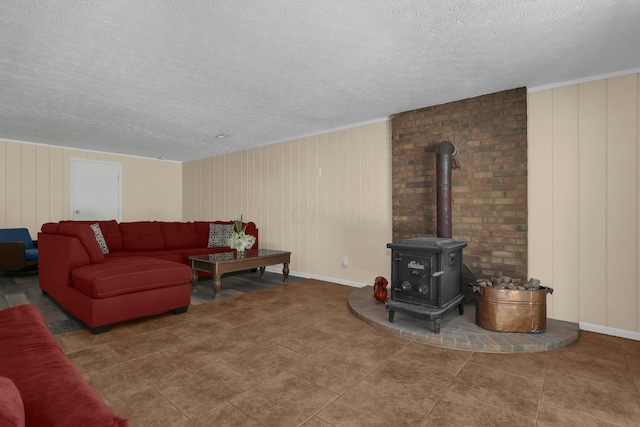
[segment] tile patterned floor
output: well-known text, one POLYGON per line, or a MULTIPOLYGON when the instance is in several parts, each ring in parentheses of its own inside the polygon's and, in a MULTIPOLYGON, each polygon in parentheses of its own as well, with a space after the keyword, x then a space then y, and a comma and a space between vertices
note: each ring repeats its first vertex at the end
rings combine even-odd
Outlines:
MULTIPOLYGON (((30 303, 36 306, 43 315, 51 332, 55 335, 86 329, 86 325, 67 312, 51 298, 40 291, 37 274, 32 274, 9 276, 0 273, 0 309, 12 306, 30 303)), ((267 272, 261 278, 258 272, 247 272, 225 274, 222 280, 223 284, 219 298, 222 299, 243 294, 254 291, 264 289, 282 284, 282 274, 267 272)), ((213 290, 211 278, 200 280, 195 291, 191 295, 191 306, 213 301, 213 290)), ((293 283, 303 278, 289 275, 289 282, 293 283)))
POLYGON ((193 306, 182 315, 165 314, 115 325, 109 333, 94 335, 85 330, 55 336, 67 355, 116 413, 129 419, 132 426, 383 426, 637 426, 640 419, 640 342, 583 331, 575 344, 554 351, 514 354, 486 353, 437 347, 391 335, 361 321, 349 311, 347 300, 354 288, 312 280, 304 280, 193 306))

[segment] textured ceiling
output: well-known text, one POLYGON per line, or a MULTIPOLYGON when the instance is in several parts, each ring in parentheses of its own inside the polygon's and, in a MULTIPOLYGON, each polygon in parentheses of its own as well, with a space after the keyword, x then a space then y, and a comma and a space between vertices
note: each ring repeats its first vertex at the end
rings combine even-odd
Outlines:
POLYGON ((4 0, 0 1, 0 139, 14 140, 180 161, 188 161, 383 119, 395 113, 512 88, 540 86, 640 67, 640 0, 323 0, 307 1, 265 0, 157 1, 104 0, 26 1, 4 0), (214 137, 219 134, 230 134, 225 140, 214 137))

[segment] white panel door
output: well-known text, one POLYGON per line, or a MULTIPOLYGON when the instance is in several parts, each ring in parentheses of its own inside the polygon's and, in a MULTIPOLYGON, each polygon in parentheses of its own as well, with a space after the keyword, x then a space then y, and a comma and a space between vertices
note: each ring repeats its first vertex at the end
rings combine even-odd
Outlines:
POLYGON ((96 161, 84 159, 71 159, 71 192, 70 196, 71 202, 71 218, 75 220, 121 220, 121 163, 96 161))

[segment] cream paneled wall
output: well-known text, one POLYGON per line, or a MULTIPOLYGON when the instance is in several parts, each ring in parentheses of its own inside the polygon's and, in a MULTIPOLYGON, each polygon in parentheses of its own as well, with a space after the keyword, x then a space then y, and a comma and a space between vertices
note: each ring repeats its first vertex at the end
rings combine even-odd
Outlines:
POLYGON ((543 283, 554 287, 554 294, 549 298, 548 311, 549 317, 633 332, 640 332, 640 278, 638 269, 640 236, 638 226, 640 218, 640 73, 626 76, 528 93, 529 197, 529 275, 542 279, 543 283))
POLYGON ((54 147, 50 146, 12 142, 0 140, 0 227, 27 227, 34 238, 42 223, 70 218, 70 158, 79 158, 122 163, 122 221, 149 220, 171 220, 180 221, 182 217, 182 164, 178 163, 54 147))
POLYGON ((285 142, 186 163, 183 167, 184 220, 236 219, 242 212, 245 220, 258 224, 260 247, 289 250, 293 253, 290 270, 314 277, 335 279, 339 282, 354 284, 372 284, 377 275, 390 276, 390 253, 385 247, 391 240, 391 126, 389 120, 339 131, 285 142), (349 258, 348 268, 342 265, 343 255, 349 258))

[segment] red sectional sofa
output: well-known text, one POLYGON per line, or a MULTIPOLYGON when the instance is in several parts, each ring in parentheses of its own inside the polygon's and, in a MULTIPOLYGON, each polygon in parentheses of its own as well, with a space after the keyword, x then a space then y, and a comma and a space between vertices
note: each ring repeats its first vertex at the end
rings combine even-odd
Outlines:
POLYGON ((33 305, 27 304, 0 310, 0 426, 46 426, 50 427, 63 426, 122 427, 129 426, 128 421, 115 415, 94 390, 90 387, 81 374, 64 354, 51 334, 41 314, 33 305))
MULTIPOLYGON (((233 251, 227 246, 208 247, 210 224, 230 226, 233 221, 193 222, 169 222, 147 221, 119 223, 112 221, 64 221, 44 224, 38 236, 40 275, 40 288, 70 313, 89 326, 90 330, 95 333, 108 331, 113 323, 171 310, 175 313, 185 312, 190 302, 191 284, 191 271, 188 258, 194 255, 233 251), (92 224, 98 224, 104 242, 101 247, 92 224)), ((256 241, 252 249, 258 248, 258 230, 255 223, 246 223, 246 233, 256 236, 256 241)))

